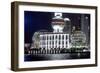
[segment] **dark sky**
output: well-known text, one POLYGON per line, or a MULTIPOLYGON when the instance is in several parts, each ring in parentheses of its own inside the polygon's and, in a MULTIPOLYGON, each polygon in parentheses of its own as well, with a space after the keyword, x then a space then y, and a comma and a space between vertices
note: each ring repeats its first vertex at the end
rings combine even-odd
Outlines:
MULTIPOLYGON (((38 12, 28 11, 24 11, 24 26, 25 24, 24 29, 25 33, 24 31, 25 36, 24 34, 25 38, 24 41, 25 39, 25 43, 31 43, 32 41, 32 37, 34 33, 34 32, 38 31, 42 29, 43 30, 44 29, 45 30, 52 31, 51 22, 53 20, 51 20, 54 14, 54 12, 38 12)), ((71 20, 71 24, 72 26, 76 26, 80 27, 82 25, 80 24, 81 22, 80 23, 81 14, 76 14, 72 13, 74 14, 70 13, 63 13, 63 16, 64 18, 67 17, 71 20)), ((87 16, 90 18, 90 15, 88 14, 84 14, 87 16)))

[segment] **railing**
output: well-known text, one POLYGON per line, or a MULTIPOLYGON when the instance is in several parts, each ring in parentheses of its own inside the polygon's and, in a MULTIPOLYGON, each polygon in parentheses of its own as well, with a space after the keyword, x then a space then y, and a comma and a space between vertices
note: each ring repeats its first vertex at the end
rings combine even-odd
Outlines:
POLYGON ((72 53, 77 53, 88 52, 88 49, 84 48, 80 48, 82 49, 78 48, 73 48, 69 49, 63 48, 52 48, 48 49, 44 48, 38 48, 40 49, 37 48, 33 48, 35 49, 31 49, 25 50, 25 54, 59 54, 72 53), (84 52, 84 50, 85 50, 85 51, 84 52))

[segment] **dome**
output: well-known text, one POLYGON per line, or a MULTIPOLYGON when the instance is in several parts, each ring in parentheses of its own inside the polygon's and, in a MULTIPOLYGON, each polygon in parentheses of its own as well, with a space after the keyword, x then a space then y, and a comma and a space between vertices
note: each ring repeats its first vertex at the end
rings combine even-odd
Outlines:
POLYGON ((62 13, 55 13, 53 19, 52 17, 52 22, 51 23, 54 30, 54 32, 62 32, 63 28, 64 28, 65 24, 64 18, 62 18, 62 13))
POLYGON ((76 32, 72 33, 71 37, 71 41, 72 45, 76 47, 77 45, 77 47, 81 47, 86 45, 86 35, 81 31, 74 31, 76 32))
POLYGON ((42 34, 49 31, 45 30, 40 30, 38 31, 37 31, 33 34, 32 39, 32 46, 30 47, 34 48, 32 47, 36 48, 39 48, 40 38, 40 34, 42 34))

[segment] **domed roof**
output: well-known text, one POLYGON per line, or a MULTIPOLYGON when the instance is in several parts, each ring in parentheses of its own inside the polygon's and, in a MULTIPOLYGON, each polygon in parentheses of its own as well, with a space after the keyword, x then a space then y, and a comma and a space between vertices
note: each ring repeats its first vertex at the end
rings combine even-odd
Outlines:
POLYGON ((64 19, 62 17, 62 13, 55 13, 55 15, 52 19, 52 25, 64 25, 65 23, 64 19))

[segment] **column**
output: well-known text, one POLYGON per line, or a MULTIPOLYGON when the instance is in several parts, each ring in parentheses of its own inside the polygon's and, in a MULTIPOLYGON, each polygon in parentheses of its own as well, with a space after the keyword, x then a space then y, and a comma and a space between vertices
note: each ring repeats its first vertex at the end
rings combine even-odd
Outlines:
POLYGON ((48 50, 49 48, 49 33, 48 36, 48 41, 47 39, 48 45, 48 50))
POLYGON ((70 48, 69 43, 69 34, 67 34, 67 48, 69 49, 70 48))
POLYGON ((66 48, 66 34, 64 34, 64 48, 66 48))
POLYGON ((62 34, 62 48, 64 48, 64 34, 62 34))
POLYGON ((48 33, 47 35, 47 50, 48 48, 48 33))
POLYGON ((55 41, 56 35, 55 33, 54 36, 54 49, 56 45, 55 46, 56 42, 55 44, 56 39, 55 41))
POLYGON ((52 36, 52 48, 54 48, 54 33, 52 36))
POLYGON ((45 35, 43 35, 43 48, 45 48, 45 35))
POLYGON ((60 44, 61 42, 60 47, 61 49, 62 47, 62 35, 61 33, 61 37, 60 44))
POLYGON ((46 36, 44 34, 44 48, 46 48, 46 36))
POLYGON ((57 49, 59 46, 59 34, 57 34, 57 49))
POLYGON ((53 48, 52 45, 53 40, 52 37, 53 37, 51 33, 51 48, 53 48))
POLYGON ((49 36, 49 50, 50 48, 50 44, 51 46, 50 41, 50 33, 49 36))
POLYGON ((45 35, 46 40, 45 41, 46 51, 47 49, 47 35, 45 35))

